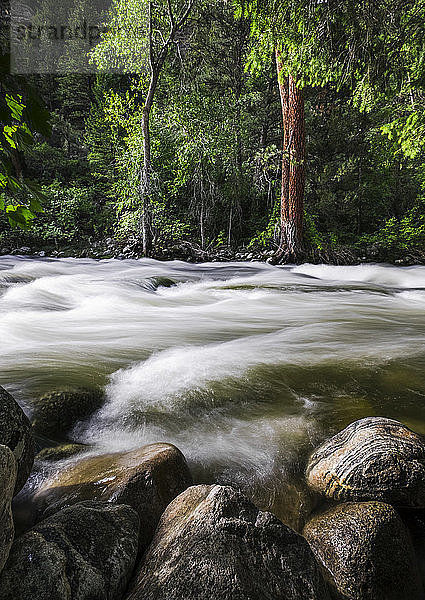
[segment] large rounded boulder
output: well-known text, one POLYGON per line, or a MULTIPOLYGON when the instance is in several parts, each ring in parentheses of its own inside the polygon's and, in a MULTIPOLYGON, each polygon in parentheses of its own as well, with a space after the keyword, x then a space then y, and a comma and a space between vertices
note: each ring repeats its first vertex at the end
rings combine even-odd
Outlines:
POLYGON ((412 543, 406 528, 395 509, 387 504, 373 501, 362 503, 344 503, 336 506, 319 515, 313 517, 305 527, 303 532, 339 597, 345 600, 423 600, 424 596, 412 543))
POLYGON ((358 501, 375 500, 392 503, 402 506, 410 506, 425 507, 425 442, 422 437, 397 421, 378 417, 370 417, 355 422, 322 444, 311 456, 306 471, 307 481, 312 489, 332 499, 347 501, 358 501))
POLYGON ((4 388, 0 387, 0 444, 4 445, 10 448, 15 458, 17 465, 17 472, 14 496, 20 491, 26 482, 32 468, 35 452, 35 444, 32 432, 31 423, 21 408, 14 399, 4 388))
POLYGON ((63 508, 85 500, 98 500, 130 505, 135 509, 139 516, 141 524, 141 546, 147 545, 152 538, 156 526, 164 509, 175 497, 192 484, 192 477, 184 456, 174 445, 163 443, 156 443, 131 451, 83 458, 76 462, 61 466, 61 470, 41 485, 33 498, 38 508, 39 519, 52 514, 63 508))
POLYGON ((15 487, 17 470, 16 461, 12 452, 7 446, 0 445, 0 573, 7 559, 14 537, 14 527, 11 508, 11 504, 15 487))
POLYGON ((138 516, 134 510, 124 505, 116 506, 108 503, 86 502, 71 507, 62 511, 36 526, 14 542, 6 566, 0 578, 0 600, 34 599, 39 600, 121 600, 132 572, 138 551, 138 516))
POLYGON ((261 512, 241 494, 229 487, 201 485, 189 488, 169 505, 163 515, 152 542, 144 557, 141 567, 135 578, 127 600, 259 600, 280 598, 287 600, 328 600, 328 590, 312 552, 304 539, 269 513, 261 512))

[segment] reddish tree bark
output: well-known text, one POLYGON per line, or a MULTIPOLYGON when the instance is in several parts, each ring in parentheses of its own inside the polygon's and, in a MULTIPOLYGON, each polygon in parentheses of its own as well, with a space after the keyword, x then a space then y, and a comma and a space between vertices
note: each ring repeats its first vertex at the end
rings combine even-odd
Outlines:
POLYGON ((298 88, 294 79, 291 75, 287 76, 284 73, 282 60, 280 52, 276 49, 276 63, 282 108, 283 126, 282 184, 281 191, 281 232, 280 247, 278 253, 279 257, 294 261, 299 260, 303 252, 303 211, 305 180, 305 124, 304 99, 302 90, 298 88))

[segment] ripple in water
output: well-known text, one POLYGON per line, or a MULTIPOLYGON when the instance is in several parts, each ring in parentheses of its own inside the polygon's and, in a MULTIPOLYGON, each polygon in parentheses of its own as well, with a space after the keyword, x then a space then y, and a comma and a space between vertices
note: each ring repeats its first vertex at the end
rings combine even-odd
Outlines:
POLYGON ((145 259, 137 261, 41 260, 0 257, 0 383, 10 390, 30 413, 33 399, 41 393, 68 386, 106 386, 106 404, 90 421, 78 425, 74 438, 93 445, 92 452, 101 453, 134 448, 146 443, 164 441, 175 443, 186 455, 198 481, 216 481, 238 485, 262 507, 284 515, 282 504, 301 479, 304 458, 311 448, 329 434, 362 416, 379 415, 397 418, 424 432, 425 364, 425 267, 398 268, 380 265, 275 267, 257 263, 222 263, 191 265, 176 261, 164 263, 145 259))

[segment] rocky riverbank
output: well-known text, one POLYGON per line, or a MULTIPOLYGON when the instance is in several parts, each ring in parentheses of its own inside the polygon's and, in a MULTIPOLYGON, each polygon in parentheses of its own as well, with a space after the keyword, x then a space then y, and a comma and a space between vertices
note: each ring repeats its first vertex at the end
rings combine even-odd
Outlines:
POLYGON ((302 600, 419 600, 424 599, 425 565, 425 439, 399 422, 381 417, 371 417, 356 421, 314 450, 305 467, 305 482, 313 499, 298 533, 268 512, 261 511, 235 488, 217 485, 195 485, 184 455, 173 445, 161 441, 135 450, 98 456, 82 445, 70 444, 70 431, 77 421, 98 409, 102 396, 85 390, 50 394, 39 399, 31 423, 11 395, 0 387, 0 600, 31 598, 41 600, 253 600, 275 599, 302 600), (57 463, 61 468, 35 488, 31 498, 31 518, 21 519, 26 496, 19 492, 32 471, 34 458, 37 465, 57 463), (51 437, 66 443, 55 447, 51 437), (72 455, 78 457, 72 461, 62 461, 72 455))
MULTIPOLYGON (((76 258, 109 259, 113 258, 119 260, 143 258, 139 241, 129 240, 127 244, 119 243, 108 237, 105 241, 94 242, 90 247, 46 247, 42 249, 38 247, 24 246, 15 247, 11 245, 0 248, 0 255, 11 255, 32 256, 36 258, 64 258, 69 257, 76 258)), ((299 261, 317 264, 354 265, 361 263, 375 263, 379 262, 403 266, 409 266, 417 264, 425 264, 425 253, 416 251, 401 253, 392 253, 375 246, 370 246, 365 249, 359 250, 353 247, 338 247, 326 249, 309 248, 299 261)), ((158 249, 153 253, 152 258, 163 261, 174 260, 179 260, 192 263, 240 261, 257 261, 275 264, 281 262, 276 257, 276 249, 256 249, 244 247, 233 249, 226 247, 210 248, 204 251, 199 245, 183 241, 162 249, 158 249)))

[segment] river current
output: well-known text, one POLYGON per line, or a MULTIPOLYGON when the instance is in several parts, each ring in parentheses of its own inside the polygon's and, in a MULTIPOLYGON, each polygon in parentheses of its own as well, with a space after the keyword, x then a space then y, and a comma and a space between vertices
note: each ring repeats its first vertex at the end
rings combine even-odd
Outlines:
POLYGON ((17 257, 0 257, 0 384, 10 391, 30 415, 33 399, 43 393, 63 388, 103 386, 107 394, 104 406, 92 419, 77 425, 72 438, 91 445, 90 452, 97 454, 135 448, 150 442, 164 441, 176 444, 186 456, 197 481, 228 483, 238 486, 261 506, 279 512, 289 488, 301 474, 306 456, 314 446, 355 419, 373 415, 395 418, 425 434, 425 266, 402 268, 380 265, 338 266, 310 265, 278 267, 259 263, 214 263, 197 265, 149 260, 32 259, 17 257))

